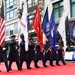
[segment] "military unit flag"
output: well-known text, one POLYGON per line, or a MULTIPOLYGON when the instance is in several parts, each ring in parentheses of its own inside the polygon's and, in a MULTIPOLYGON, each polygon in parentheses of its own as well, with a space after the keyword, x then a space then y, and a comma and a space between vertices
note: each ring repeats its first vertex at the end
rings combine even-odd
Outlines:
POLYGON ((44 49, 43 40, 43 34, 41 22, 41 17, 40 13, 39 2, 36 9, 36 11, 33 22, 32 26, 37 34, 38 39, 40 46, 41 53, 44 49))

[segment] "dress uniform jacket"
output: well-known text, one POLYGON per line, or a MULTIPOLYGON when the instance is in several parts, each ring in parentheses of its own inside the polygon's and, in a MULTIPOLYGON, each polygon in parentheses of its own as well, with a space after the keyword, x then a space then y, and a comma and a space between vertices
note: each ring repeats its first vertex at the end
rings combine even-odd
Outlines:
POLYGON ((15 48, 19 46, 16 46, 17 41, 16 43, 15 39, 13 42, 11 39, 10 46, 10 50, 8 60, 11 61, 19 61, 18 51, 18 47, 17 49, 15 48))
POLYGON ((35 54, 35 59, 40 60, 41 59, 40 52, 40 45, 39 44, 35 44, 36 53, 35 54))
POLYGON ((21 41, 20 46, 20 60, 22 61, 29 60, 29 55, 28 51, 25 51, 25 41, 21 41))
POLYGON ((35 54, 34 50, 35 44, 33 42, 29 42, 28 44, 29 52, 29 58, 30 60, 34 60, 34 56, 35 54))
POLYGON ((5 43, 4 47, 0 47, 0 62, 6 62, 7 60, 7 53, 8 45, 9 44, 5 43), (2 49, 5 48, 5 50, 2 49))

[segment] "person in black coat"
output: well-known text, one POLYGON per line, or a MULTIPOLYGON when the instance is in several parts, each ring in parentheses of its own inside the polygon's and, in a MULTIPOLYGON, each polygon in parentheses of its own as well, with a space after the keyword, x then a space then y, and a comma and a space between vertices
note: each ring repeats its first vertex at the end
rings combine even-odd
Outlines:
POLYGON ((64 65, 66 65, 65 61, 63 57, 64 49, 62 48, 63 46, 63 42, 61 38, 59 41, 59 44, 56 50, 56 65, 60 66, 59 61, 61 60, 64 65))
POLYGON ((46 67, 47 67, 45 58, 45 54, 43 50, 43 52, 40 51, 40 46, 39 41, 37 41, 36 46, 36 54, 37 62, 40 60, 42 60, 43 66, 46 67))
POLYGON ((11 36, 10 46, 10 50, 8 59, 9 61, 9 68, 11 69, 12 62, 14 62, 15 61, 17 65, 18 70, 21 70, 19 64, 20 66, 19 61, 19 57, 18 52, 19 46, 17 45, 17 41, 15 39, 16 36, 14 35, 11 36))
POLYGON ((59 46, 59 47, 56 52, 56 65, 60 66, 59 61, 61 60, 64 65, 66 65, 65 61, 63 57, 63 54, 64 50, 59 46))
POLYGON ((38 64, 37 64, 40 59, 40 50, 39 46, 40 46, 38 42, 36 42, 34 48, 35 53, 34 56, 35 67, 38 68, 39 68, 38 64))
POLYGON ((0 62, 4 62, 8 73, 10 70, 8 65, 7 56, 8 45, 5 41, 5 43, 3 47, 0 46, 0 62))
POLYGON ((37 64, 38 60, 37 59, 37 52, 35 48, 35 44, 32 40, 32 38, 29 38, 29 46, 28 44, 29 48, 28 46, 29 50, 29 58, 30 64, 32 60, 34 60, 34 64, 35 68, 39 68, 39 66, 37 64))
POLYGON ((26 62, 27 69, 31 69, 30 65, 29 64, 29 54, 28 49, 26 52, 25 45, 24 35, 22 33, 20 36, 22 40, 20 43, 20 67, 22 70, 22 65, 25 60, 26 62))
POLYGON ((49 51, 49 57, 50 65, 53 66, 54 66, 53 63, 55 52, 52 46, 52 45, 51 43, 51 47, 49 51))
POLYGON ((52 44, 50 44, 50 49, 49 47, 47 51, 45 51, 45 61, 49 60, 51 62, 49 63, 51 66, 55 66, 53 65, 54 55, 54 50, 52 46, 52 44))

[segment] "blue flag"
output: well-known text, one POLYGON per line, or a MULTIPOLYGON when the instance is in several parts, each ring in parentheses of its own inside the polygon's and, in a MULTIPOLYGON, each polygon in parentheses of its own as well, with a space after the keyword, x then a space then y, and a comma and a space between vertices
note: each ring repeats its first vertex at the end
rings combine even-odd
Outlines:
POLYGON ((70 33, 70 37, 74 42, 75 40, 75 21, 74 24, 70 33))
POLYGON ((45 45, 45 50, 48 50, 50 47, 50 26, 48 16, 48 7, 47 7, 44 17, 42 25, 43 31, 45 34, 47 39, 45 45))
POLYGON ((50 40, 51 38, 52 45, 55 51, 56 39, 56 28, 54 15, 54 11, 53 10, 51 15, 50 22, 50 40))

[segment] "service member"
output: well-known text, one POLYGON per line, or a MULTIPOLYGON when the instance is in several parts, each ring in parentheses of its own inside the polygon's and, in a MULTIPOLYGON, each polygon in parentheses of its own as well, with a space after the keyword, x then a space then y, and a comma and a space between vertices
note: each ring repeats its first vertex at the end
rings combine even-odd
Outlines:
POLYGON ((9 61, 9 67, 11 70, 11 66, 14 61, 15 61, 17 66, 18 70, 22 70, 20 68, 19 60, 18 49, 19 48, 17 44, 17 40, 16 42, 15 37, 17 36, 13 35, 9 38, 11 38, 10 45, 10 50, 8 59, 9 61))
POLYGON ((22 41, 20 43, 20 67, 22 70, 22 65, 25 60, 26 62, 27 69, 31 69, 29 62, 29 54, 28 50, 25 49, 25 44, 24 35, 22 33, 20 36, 22 41))
POLYGON ((7 55, 8 45, 5 41, 5 43, 3 47, 0 46, 0 62, 4 62, 8 73, 10 70, 8 66, 7 55))
POLYGON ((39 68, 39 66, 37 64, 37 60, 36 56, 37 56, 35 48, 35 44, 32 40, 32 38, 29 38, 29 55, 30 65, 32 60, 34 61, 34 66, 35 68, 39 68))

